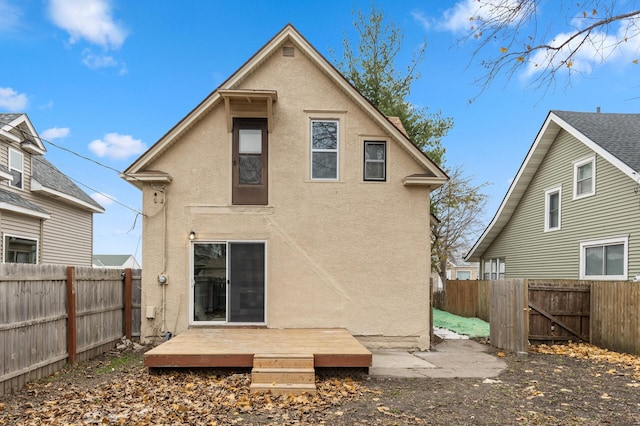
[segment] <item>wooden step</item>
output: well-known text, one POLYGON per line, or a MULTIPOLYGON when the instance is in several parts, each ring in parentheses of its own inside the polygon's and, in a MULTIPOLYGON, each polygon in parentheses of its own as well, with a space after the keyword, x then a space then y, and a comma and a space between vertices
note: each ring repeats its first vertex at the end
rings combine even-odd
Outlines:
POLYGON ((253 368, 252 373, 252 383, 296 383, 309 384, 315 383, 315 368, 253 368))
POLYGON ((259 383, 251 383, 250 389, 252 393, 264 393, 269 392, 274 395, 297 395, 306 394, 315 395, 317 391, 315 384, 289 384, 259 383))
POLYGON ((253 358, 253 368, 314 368, 314 356, 305 354, 255 354, 253 358))
POLYGON ((253 360, 252 381, 250 389, 252 393, 265 392, 270 392, 275 395, 292 394, 301 394, 306 393, 315 395, 316 391, 315 380, 314 357, 308 354, 255 354, 253 360))

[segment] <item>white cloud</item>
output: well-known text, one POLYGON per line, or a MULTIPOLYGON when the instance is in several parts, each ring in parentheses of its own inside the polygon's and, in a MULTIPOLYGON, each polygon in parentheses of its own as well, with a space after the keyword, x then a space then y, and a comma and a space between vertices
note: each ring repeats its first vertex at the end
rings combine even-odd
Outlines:
POLYGON ((47 140, 53 140, 67 137, 70 133, 70 128, 64 128, 52 127, 54 128, 47 129, 40 134, 41 138, 47 140))
POLYGON ((9 87, 0 87, 0 109, 11 112, 24 111, 26 108, 28 103, 28 99, 27 95, 23 93, 19 93, 9 87))
MULTIPOLYGON (((596 64, 614 63, 629 64, 640 56, 640 30, 636 27, 630 26, 628 21, 620 21, 617 34, 607 33, 601 31, 592 33, 588 42, 582 44, 582 37, 568 42, 561 50, 554 53, 542 50, 538 51, 530 58, 522 77, 527 79, 548 67, 557 67, 561 70, 568 70, 565 64, 559 62, 566 59, 571 51, 576 51, 571 58, 571 70, 587 74, 591 72, 596 64)), ((567 41, 572 34, 568 33, 559 33, 548 44, 558 46, 567 41)))
POLYGON ((82 61, 84 65, 91 69, 110 68, 119 68, 119 74, 122 75, 126 74, 127 69, 125 64, 116 60, 113 56, 109 55, 101 55, 93 53, 90 49, 85 49, 82 53, 82 61))
POLYGON ((434 20, 435 19, 425 16, 421 11, 417 10, 413 10, 411 14, 415 20, 419 22, 426 30, 428 30, 433 26, 434 20))
POLYGON ((442 19, 438 25, 438 29, 449 31, 455 33, 468 33, 473 31, 474 23, 478 20, 502 20, 506 25, 519 20, 524 12, 519 6, 521 2, 520 0, 502 0, 497 2, 493 0, 462 0, 444 12, 442 19), (520 11, 516 14, 512 14, 514 10, 520 11))
POLYGON ((106 207, 112 204, 115 200, 115 198, 109 195, 97 192, 94 193, 90 196, 97 202, 104 207, 106 207))
POLYGON ((140 139, 135 139, 129 135, 121 135, 117 133, 107 133, 102 140, 98 139, 91 142, 88 147, 93 153, 99 157, 106 157, 118 160, 127 158, 133 155, 139 154, 146 150, 147 146, 140 139))
POLYGON ((22 11, 14 5, 9 4, 9 1, 5 0, 0 0, 0 32, 9 32, 18 29, 21 25, 22 11))
POLYGON ((127 32, 123 25, 113 20, 110 0, 49 0, 49 14, 54 24, 68 32, 70 36, 69 42, 73 44, 82 39, 94 44, 99 45, 106 49, 120 49, 127 36, 127 32))

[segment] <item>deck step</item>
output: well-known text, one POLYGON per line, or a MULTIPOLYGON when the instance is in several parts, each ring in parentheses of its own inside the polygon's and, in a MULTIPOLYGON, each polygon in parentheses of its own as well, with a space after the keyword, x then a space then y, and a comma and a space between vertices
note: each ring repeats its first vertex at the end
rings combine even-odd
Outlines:
POLYGON ((316 393, 315 378, 314 359, 313 355, 301 354, 255 354, 253 360, 252 381, 250 389, 252 393, 265 392, 270 392, 275 395, 291 394, 316 393))
POLYGON ((314 355, 296 354, 255 354, 253 360, 253 368, 314 368, 314 355))
POLYGON ((269 392, 274 395, 288 395, 292 394, 295 395, 306 394, 315 395, 317 390, 315 384, 287 384, 277 383, 275 384, 271 383, 251 383, 250 389, 252 393, 265 393, 269 392))

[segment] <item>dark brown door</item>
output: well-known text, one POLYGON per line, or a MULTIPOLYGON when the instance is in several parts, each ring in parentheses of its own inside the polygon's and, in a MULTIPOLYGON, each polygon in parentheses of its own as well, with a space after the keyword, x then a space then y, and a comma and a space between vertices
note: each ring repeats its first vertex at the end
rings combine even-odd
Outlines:
POLYGON ((267 119, 234 118, 233 127, 233 180, 232 201, 233 205, 268 205, 268 142, 267 119))

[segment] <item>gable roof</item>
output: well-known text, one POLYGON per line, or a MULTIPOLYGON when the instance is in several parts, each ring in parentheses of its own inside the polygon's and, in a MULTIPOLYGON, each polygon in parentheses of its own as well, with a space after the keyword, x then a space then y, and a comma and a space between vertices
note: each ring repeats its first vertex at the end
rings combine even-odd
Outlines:
POLYGON ((32 170, 31 191, 36 193, 40 192, 52 197, 62 199, 84 209, 97 213, 101 213, 105 211, 103 207, 76 185, 71 179, 61 172, 52 164, 47 160, 39 155, 32 157, 32 170))
POLYGON ((397 127, 365 98, 341 75, 339 71, 322 56, 291 24, 288 24, 269 41, 232 75, 208 96, 186 116, 143 154, 123 172, 122 177, 136 186, 140 186, 141 180, 135 175, 141 172, 173 144, 178 140, 180 136, 196 123, 213 107, 224 101, 221 91, 237 89, 242 82, 281 47, 286 43, 292 43, 359 106, 390 135, 424 168, 425 174, 408 179, 408 184, 428 184, 434 188, 443 184, 448 178, 445 172, 431 160, 397 127))
POLYGON ((127 267, 132 266, 138 268, 139 266, 133 255, 105 254, 92 255, 92 264, 97 267, 127 267))
POLYGON ((551 110, 544 122, 496 213, 487 227, 464 259, 468 261, 478 261, 485 251, 499 234, 510 219, 551 146, 561 130, 566 131, 632 179, 637 181, 640 177, 640 114, 591 113, 551 110))
POLYGON ((0 113, 0 135, 11 141, 21 145, 29 153, 42 155, 47 151, 26 113, 0 113))

